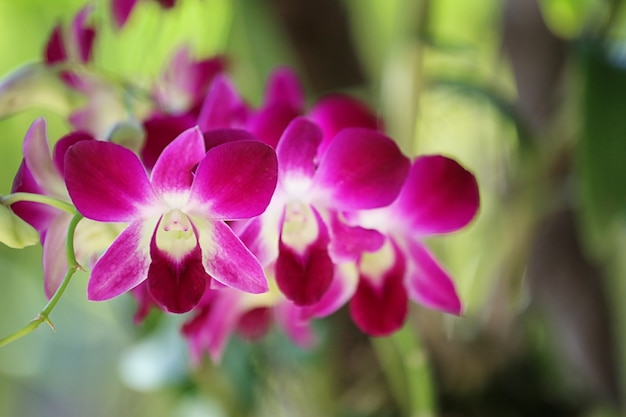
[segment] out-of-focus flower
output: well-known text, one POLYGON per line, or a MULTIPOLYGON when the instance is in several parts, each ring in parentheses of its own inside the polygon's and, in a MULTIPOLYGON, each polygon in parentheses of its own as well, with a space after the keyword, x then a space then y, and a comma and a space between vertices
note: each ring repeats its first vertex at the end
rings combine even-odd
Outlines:
POLYGON ((271 288, 268 293, 257 295, 244 293, 226 288, 207 292, 202 300, 194 311, 194 316, 183 325, 182 332, 188 342, 192 360, 199 364, 205 351, 215 363, 220 361, 228 340, 233 334, 237 334, 243 338, 252 341, 262 338, 274 323, 283 331, 299 346, 303 348, 311 347, 315 339, 309 321, 301 319, 300 308, 282 296, 277 288, 271 288))
MULTIPOLYGON (((378 231, 386 237, 379 250, 363 253, 357 260, 359 279, 355 289, 353 280, 338 281, 336 291, 343 299, 351 298, 350 309, 353 320, 362 331, 373 336, 387 335, 399 329, 405 322, 408 299, 426 306, 452 314, 461 314, 461 304, 452 279, 422 242, 424 238, 461 229, 473 219, 479 207, 479 190, 474 176, 454 160, 438 155, 416 157, 413 163, 408 177, 397 199, 389 206, 378 209, 347 213, 347 223, 378 231)), ((337 302, 332 309, 323 311, 313 308, 308 312, 313 316, 325 316, 339 306, 337 302)), ((322 300, 322 306, 332 300, 322 300)))
MULTIPOLYGON (((44 119, 37 119, 31 126, 25 137, 23 148, 24 159, 14 180, 13 192, 26 192, 50 196, 65 201, 70 202, 64 179, 64 153, 73 144, 83 141, 92 141, 93 137, 83 132, 73 132, 61 138, 56 144, 52 154, 49 148, 44 119)), ((65 243, 67 231, 72 215, 68 213, 46 205, 28 202, 18 202, 12 206, 14 212, 36 229, 40 235, 43 249, 44 288, 47 296, 51 297, 59 286, 68 268, 65 252, 65 243)), ((89 221, 82 221, 77 228, 75 242, 76 257, 82 262, 87 262, 107 247, 119 231, 114 227, 105 227, 89 221)))
POLYGON ((318 148, 323 140, 322 131, 311 121, 305 118, 297 118, 288 126, 278 144, 279 180, 276 192, 265 214, 251 221, 243 235, 258 234, 257 239, 247 238, 253 251, 259 255, 262 263, 266 265, 275 261, 276 282, 283 294, 297 305, 303 306, 317 303, 332 284, 335 266, 329 250, 332 236, 330 220, 337 212, 382 207, 389 204, 396 198, 408 173, 410 162, 400 151, 394 142, 382 134, 373 130, 358 128, 344 129, 334 137, 322 155, 318 158, 318 148))
POLYGON ((102 222, 126 222, 130 223, 93 267, 88 287, 88 299, 93 300, 106 300, 126 292, 146 280, 151 297, 167 311, 179 313, 188 311, 198 303, 212 280, 245 292, 260 293, 267 290, 267 283, 260 264, 223 221, 249 218, 261 214, 269 202, 276 185, 277 175, 276 155, 270 147, 254 140, 237 141, 214 147, 205 153, 204 137, 196 127, 182 133, 162 151, 149 177, 137 156, 126 148, 108 142, 96 141, 77 143, 68 150, 65 159, 65 178, 72 201, 85 217, 102 222))
POLYGON ((85 63, 89 61, 91 57, 93 45, 96 35, 95 29, 87 23, 93 8, 91 5, 87 5, 77 13, 73 20, 69 31, 65 32, 62 24, 57 24, 54 28, 50 36, 44 51, 44 62, 49 65, 70 61, 80 63, 85 63))
POLYGON ((323 152, 330 140, 342 129, 352 127, 361 127, 376 130, 382 130, 382 123, 379 119, 365 104, 353 97, 342 94, 332 94, 319 99, 307 112, 304 91, 297 75, 290 68, 282 67, 275 70, 270 76, 268 80, 263 103, 258 109, 249 111, 245 126, 261 140, 275 147, 287 126, 294 119, 299 116, 305 115, 317 123, 323 133, 323 140, 321 145, 318 149, 318 155, 323 152))
POLYGON ((157 105, 167 113, 172 114, 190 113, 196 116, 212 82, 218 74, 222 73, 226 70, 227 64, 226 58, 222 56, 216 56, 200 60, 194 59, 188 46, 182 46, 176 50, 166 69, 153 88, 157 105))

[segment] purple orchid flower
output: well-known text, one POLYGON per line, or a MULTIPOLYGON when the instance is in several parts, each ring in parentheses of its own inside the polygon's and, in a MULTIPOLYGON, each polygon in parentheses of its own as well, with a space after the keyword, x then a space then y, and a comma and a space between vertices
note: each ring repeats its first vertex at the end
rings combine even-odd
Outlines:
POLYGON ((129 224, 93 267, 88 287, 88 299, 93 300, 107 300, 130 290, 146 280, 151 297, 167 311, 178 313, 189 311, 198 303, 212 280, 244 292, 261 293, 269 289, 263 271, 257 260, 223 221, 248 218, 262 214, 269 202, 277 182, 277 163, 274 151, 251 136, 246 140, 222 144, 205 152, 204 138, 198 128, 192 128, 182 133, 162 151, 149 177, 138 157, 126 148, 110 143, 98 141, 78 143, 69 149, 65 157, 65 177, 70 196, 78 210, 87 218, 102 222, 124 222, 129 224))
POLYGON ((305 115, 318 124, 323 133, 323 143, 318 149, 318 154, 322 153, 326 146, 341 129, 352 127, 360 127, 382 131, 382 122, 367 105, 352 97, 342 94, 332 94, 319 99, 307 113, 304 91, 299 79, 293 70, 285 67, 279 67, 270 75, 266 88, 264 101, 261 107, 255 111, 251 111, 247 119, 246 127, 261 140, 270 145, 276 147, 284 131, 291 121, 297 117, 305 115))
POLYGON ((163 74, 153 88, 157 104, 171 114, 193 114, 196 118, 201 105, 206 96, 212 82, 218 74, 223 73, 227 67, 227 60, 223 55, 199 60, 194 59, 189 46, 182 46, 176 50, 163 74))
MULTIPOLYGON (((179 109, 173 113, 154 112, 142 122, 146 137, 141 153, 143 162, 150 169, 164 148, 182 131, 197 124, 203 133, 226 128, 244 129, 263 142, 275 148, 285 129, 292 120, 304 114, 305 108, 304 92, 295 73, 287 68, 279 68, 271 74, 266 90, 264 102, 260 108, 254 109, 240 96, 234 84, 226 74, 221 73, 225 66, 224 60, 218 57, 200 61, 190 60, 188 48, 181 48, 176 53, 163 77, 166 84, 173 84, 176 90, 185 90, 192 95, 191 107, 186 107, 173 98, 171 91, 167 86, 156 86, 154 90, 157 100, 164 109, 179 109), (181 80, 180 73, 187 75, 181 80)), ((380 128, 381 123, 364 104, 348 96, 332 95, 321 100, 311 110, 312 119, 319 124, 324 134, 323 149, 342 128, 351 127, 380 128)), ((117 111, 115 115, 102 120, 111 111, 103 112, 98 100, 73 116, 74 127, 90 131, 99 138, 107 126, 124 115, 117 111)), ((105 88, 102 93, 110 95, 111 89, 105 88)), ((107 109, 119 107, 112 103, 107 109)))
POLYGON ((274 262, 276 281, 281 292, 298 306, 317 304, 332 284, 336 262, 331 253, 333 233, 330 221, 338 212, 383 207, 389 204, 396 198, 409 171, 410 162, 400 151, 393 141, 377 131, 359 128, 343 129, 330 142, 322 155, 318 157, 318 148, 323 140, 322 132, 316 124, 305 118, 297 118, 288 126, 278 144, 279 180, 276 192, 267 212, 259 218, 253 220, 239 233, 258 256, 262 264, 267 266, 274 262))
POLYGON ((461 303, 452 279, 423 243, 423 239, 430 236, 457 231, 467 225, 475 216, 479 207, 479 190, 474 176, 454 160, 438 155, 429 155, 416 158, 411 167, 410 173, 397 199, 388 207, 345 214, 349 222, 381 233, 383 239, 369 251, 363 251, 356 261, 358 279, 353 273, 342 275, 317 305, 310 307, 307 316, 322 317, 330 314, 349 301, 351 316, 359 328, 369 335, 378 336, 388 335, 399 329, 405 322, 409 299, 430 308, 457 315, 461 313, 461 303))
POLYGON ((47 43, 44 53, 44 62, 48 65, 50 65, 71 60, 78 62, 85 63, 90 60, 96 33, 95 29, 87 24, 88 19, 93 10, 92 5, 87 5, 77 13, 72 22, 71 29, 64 37, 63 28, 61 24, 57 24, 54 28, 47 43))
MULTIPOLYGON (((12 191, 33 193, 50 196, 65 201, 70 202, 63 176, 64 170, 64 153, 71 146, 82 141, 92 141, 93 139, 89 134, 82 132, 72 132, 58 140, 51 154, 49 147, 44 119, 36 119, 26 134, 23 145, 24 159, 15 178, 12 191)), ((68 266, 65 251, 65 243, 67 231, 72 215, 68 213, 46 205, 27 202, 20 202, 13 205, 13 210, 23 219, 39 232, 43 249, 44 288, 46 296, 50 297, 55 293, 67 271, 68 266)), ((82 262, 87 262, 107 247, 114 240, 117 230, 113 228, 104 228, 92 221, 82 221, 76 229, 75 244, 76 257, 82 262)))
POLYGON ((309 321, 300 320, 299 307, 288 301, 277 292, 273 291, 260 295, 252 295, 225 288, 224 289, 208 291, 194 311, 194 316, 183 325, 182 332, 188 342, 190 354, 193 362, 199 364, 206 350, 214 364, 219 362, 229 339, 235 333, 244 339, 253 341, 264 336, 274 323, 286 333, 295 344, 303 348, 311 347, 315 340, 309 321))

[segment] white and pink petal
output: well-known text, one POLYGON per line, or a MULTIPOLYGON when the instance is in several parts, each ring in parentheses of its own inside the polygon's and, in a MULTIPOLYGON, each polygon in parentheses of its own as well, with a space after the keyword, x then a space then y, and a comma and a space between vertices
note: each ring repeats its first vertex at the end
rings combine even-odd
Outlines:
POLYGON ((415 241, 408 242, 410 252, 409 271, 406 283, 408 295, 413 301, 430 308, 457 315, 461 314, 462 308, 461 302, 455 287, 454 283, 449 275, 430 252, 422 243, 415 241))
POLYGON ((206 272, 215 280, 229 287, 245 292, 256 294, 268 291, 268 284, 262 268, 258 261, 237 237, 231 229, 222 221, 213 221, 198 217, 191 218, 198 235, 198 241, 202 251, 202 261, 206 272))
POLYGON ((58 170, 53 161, 46 133, 46 124, 44 119, 41 118, 34 121, 25 136, 23 146, 24 161, 32 176, 40 187, 44 190, 47 195, 51 195, 57 197, 67 197, 67 192, 63 180, 58 170))
POLYGON ((92 270, 87 289, 89 301, 104 301, 118 296, 134 288, 147 278, 151 261, 150 252, 150 245, 158 220, 157 218, 145 221, 141 220, 131 223, 115 240, 112 244, 96 262, 92 270))
POLYGON ((44 288, 46 297, 50 299, 56 292, 68 271, 68 266, 67 257, 65 252, 66 246, 67 233, 71 218, 69 214, 63 213, 58 216, 50 225, 46 232, 42 247, 43 247, 42 257, 44 277, 44 288))

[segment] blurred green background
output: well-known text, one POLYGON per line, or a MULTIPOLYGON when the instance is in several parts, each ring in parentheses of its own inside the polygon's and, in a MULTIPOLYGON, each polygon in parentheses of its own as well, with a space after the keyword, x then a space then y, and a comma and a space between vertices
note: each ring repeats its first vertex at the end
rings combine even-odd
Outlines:
MULTIPOLYGON (((173 10, 163 11, 154 0, 140 0, 127 26, 118 32, 111 27, 108 1, 97 0, 93 19, 98 31, 93 61, 97 67, 143 86, 160 73, 176 46, 187 42, 198 57, 226 53, 232 64, 230 72, 243 95, 253 104, 259 104, 267 75, 278 65, 290 65, 302 75, 310 103, 329 91, 347 91, 367 101, 385 120, 387 131, 408 154, 441 153, 456 158, 477 176, 481 193, 481 211, 471 226, 459 233, 435 238, 429 242, 454 276, 466 309, 462 317, 448 317, 414 305, 406 328, 393 338, 371 340, 356 331, 344 311, 315 324, 319 344, 303 352, 276 331, 257 344, 232 339, 222 364, 192 368, 178 328, 183 318, 170 316, 152 317, 142 326, 133 326, 134 301, 129 296, 104 303, 89 303, 85 296, 86 275, 78 275, 52 315, 56 333, 45 327, 0 350, 0 417, 178 416, 610 416, 621 415, 623 393, 626 280, 626 22, 621 0, 359 0, 300 2, 285 0, 180 0, 173 10)), ((84 0, 0 0, 0 77, 27 63, 41 60, 46 39, 56 22, 68 24, 84 0)), ((39 247, 15 250, 2 246, 0 250, 0 336, 8 335, 33 318, 45 303, 39 247)), ((7 97, 0 95, 0 188, 7 195, 20 161, 23 136, 35 117, 46 117, 51 142, 69 130, 65 115, 26 94, 26 107, 14 113, 7 97)))

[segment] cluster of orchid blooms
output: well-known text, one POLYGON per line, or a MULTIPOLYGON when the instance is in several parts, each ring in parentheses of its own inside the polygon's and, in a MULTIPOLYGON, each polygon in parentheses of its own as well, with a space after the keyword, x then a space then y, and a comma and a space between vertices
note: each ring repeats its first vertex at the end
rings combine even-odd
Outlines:
MULTIPOLYGON (((300 346, 312 344, 311 320, 330 315, 347 304, 355 325, 370 336, 389 335, 404 325, 410 300, 451 314, 461 313, 461 304, 452 279, 424 243, 425 237, 459 230, 473 219, 480 203, 476 178, 454 160, 435 154, 409 159, 382 130, 382 122, 364 103, 346 95, 328 95, 307 108, 301 84, 292 71, 281 67, 270 76, 261 106, 252 107, 240 96, 225 72, 226 62, 221 57, 195 61, 186 47, 180 49, 151 91, 152 105, 148 111, 124 114, 113 121, 100 94, 104 88, 90 76, 62 65, 59 75, 65 84, 86 97, 86 102, 68 118, 73 130, 58 140, 51 152, 43 118, 35 121, 26 134, 23 146, 24 158, 11 191, 50 197, 59 204, 40 204, 34 199, 4 205, 35 229, 42 244, 45 291, 49 298, 56 293, 70 267, 65 251, 68 229, 73 235, 74 258, 90 272, 87 299, 101 302, 130 292, 139 303, 135 321, 140 322, 153 307, 171 313, 190 313, 182 329, 195 360, 206 352, 218 361, 230 334, 237 333, 253 339, 265 334, 273 322, 300 346), (83 218, 74 228, 69 227, 76 212, 83 218)), ((90 7, 79 12, 68 31, 58 25, 51 34, 44 60, 51 67, 74 61, 88 67, 96 32, 89 24, 90 7)), ((113 1, 118 23, 123 24, 134 2, 113 1)))

